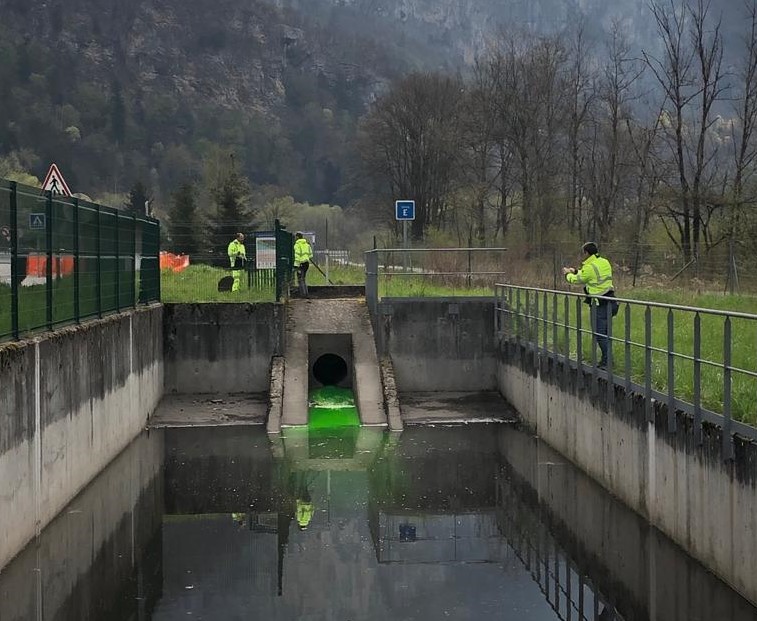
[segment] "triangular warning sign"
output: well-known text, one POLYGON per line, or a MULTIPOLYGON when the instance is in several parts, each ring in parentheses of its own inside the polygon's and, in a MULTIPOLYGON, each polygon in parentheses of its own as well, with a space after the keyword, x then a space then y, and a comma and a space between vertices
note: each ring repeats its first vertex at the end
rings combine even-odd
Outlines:
POLYGON ((66 182, 56 164, 52 163, 48 172, 42 185, 42 189, 45 191, 50 191, 54 194, 57 194, 65 196, 73 196, 66 182))

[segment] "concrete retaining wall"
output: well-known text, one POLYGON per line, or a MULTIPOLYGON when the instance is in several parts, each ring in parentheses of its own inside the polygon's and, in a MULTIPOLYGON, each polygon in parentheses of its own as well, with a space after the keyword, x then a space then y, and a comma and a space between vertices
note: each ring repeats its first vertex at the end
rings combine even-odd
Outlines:
POLYGON ((524 420, 543 439, 679 544, 684 549, 753 602, 757 602, 757 576, 754 572, 754 560, 757 554, 757 445, 736 438, 736 461, 723 463, 720 430, 712 427, 704 428, 704 445, 698 446, 695 441, 692 421, 684 414, 678 414, 678 433, 668 432, 665 404, 655 403, 656 419, 653 424, 646 421, 642 399, 638 396, 628 396, 618 387, 608 408, 606 385, 602 380, 596 392, 591 389, 591 375, 571 371, 565 390, 561 385, 565 368, 551 360, 538 363, 521 349, 503 349, 499 366, 498 379, 500 391, 521 414, 524 420))
POLYGON ((0 538, 0 568, 16 554, 91 480, 134 439, 156 407, 163 389, 162 306, 152 306, 61 330, 36 339, 0 346, 0 538))
POLYGON ((36 545, 28 547, 0 572, 0 618, 4 621, 25 621, 31 619, 105 619, 123 618, 123 610, 113 610, 123 602, 141 597, 146 609, 160 591, 160 572, 144 564, 159 564, 160 540, 160 530, 163 513, 163 433, 154 431, 139 436, 79 495, 47 527, 36 545), (138 575, 143 576, 144 583, 131 579, 138 575), (159 584, 145 584, 155 577, 159 584))
POLYGON ((165 305, 164 321, 165 355, 165 393, 190 394, 264 392, 269 390, 271 357, 282 353, 284 306, 271 303, 255 304, 171 304, 165 305))
POLYGON ((496 389, 496 350, 493 337, 494 313, 494 300, 478 298, 399 299, 386 298, 379 304, 376 337, 380 357, 388 354, 392 358, 397 386, 400 392, 445 391, 479 391, 496 389))

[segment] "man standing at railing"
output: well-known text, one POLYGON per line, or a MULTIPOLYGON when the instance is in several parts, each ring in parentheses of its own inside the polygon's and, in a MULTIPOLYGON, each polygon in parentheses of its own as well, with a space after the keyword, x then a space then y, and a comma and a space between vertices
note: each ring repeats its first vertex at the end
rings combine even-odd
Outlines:
POLYGON ((308 296, 308 290, 306 282, 306 275, 313 256, 312 248, 307 240, 301 232, 297 232, 295 236, 294 251, 294 266, 297 272, 298 286, 300 297, 305 298, 308 296))
POLYGON ((615 297, 614 288, 612 280, 612 266, 606 258, 600 256, 595 242, 586 242, 582 249, 586 256, 580 268, 564 267, 563 272, 569 284, 582 284, 587 297, 585 302, 591 306, 591 318, 594 335, 601 352, 601 359, 598 366, 604 369, 607 365, 609 343, 608 335, 609 323, 617 313, 618 304, 610 298, 615 297), (597 298, 597 304, 593 303, 597 298))
POLYGON ((232 285, 232 292, 239 291, 242 271, 246 260, 246 249, 243 243, 245 238, 244 233, 238 232, 235 239, 230 242, 227 252, 230 260, 230 265, 232 269, 233 284, 232 285))

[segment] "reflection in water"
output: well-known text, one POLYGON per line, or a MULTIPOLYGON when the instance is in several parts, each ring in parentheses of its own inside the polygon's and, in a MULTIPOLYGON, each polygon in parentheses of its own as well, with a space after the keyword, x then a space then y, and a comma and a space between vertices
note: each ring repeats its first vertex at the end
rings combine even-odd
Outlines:
POLYGON ((257 428, 184 429, 142 436, 83 493, 20 557, 0 573, 0 619, 278 619, 483 619, 601 621, 757 620, 757 611, 546 446, 508 425, 466 427, 410 428, 398 437, 375 429, 293 430, 274 440, 257 428))

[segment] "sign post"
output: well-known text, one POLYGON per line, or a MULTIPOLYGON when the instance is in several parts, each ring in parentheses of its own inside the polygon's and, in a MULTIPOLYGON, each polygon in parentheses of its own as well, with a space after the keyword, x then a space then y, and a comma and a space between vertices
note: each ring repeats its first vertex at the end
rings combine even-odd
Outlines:
MULTIPOLYGON (((415 220, 415 200, 397 200, 395 203, 395 219, 403 223, 403 246, 406 252, 409 248, 408 229, 408 222, 415 220)), ((407 272, 408 266, 408 253, 404 252, 404 271, 407 272)))

